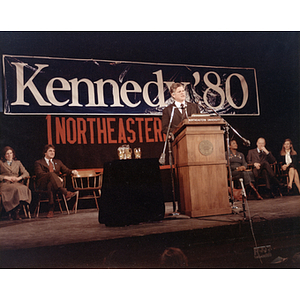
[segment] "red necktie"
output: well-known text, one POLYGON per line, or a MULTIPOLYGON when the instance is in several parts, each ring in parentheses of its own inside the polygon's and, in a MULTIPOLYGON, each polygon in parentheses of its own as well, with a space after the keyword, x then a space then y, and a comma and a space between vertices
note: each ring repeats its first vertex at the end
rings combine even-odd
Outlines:
POLYGON ((53 172, 55 170, 53 168, 53 164, 51 160, 49 160, 49 172, 53 172))

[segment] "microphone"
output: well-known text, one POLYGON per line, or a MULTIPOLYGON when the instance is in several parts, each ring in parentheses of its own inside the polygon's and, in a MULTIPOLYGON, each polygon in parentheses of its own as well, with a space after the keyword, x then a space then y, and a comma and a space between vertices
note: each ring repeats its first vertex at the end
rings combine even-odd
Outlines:
POLYGON ((241 182, 242 189, 242 193, 245 198, 246 198, 246 193, 244 188, 243 179, 244 178, 239 178, 240 184, 241 182))
POLYGON ((243 145, 249 147, 251 144, 249 140, 243 139, 244 143, 243 141, 243 145))

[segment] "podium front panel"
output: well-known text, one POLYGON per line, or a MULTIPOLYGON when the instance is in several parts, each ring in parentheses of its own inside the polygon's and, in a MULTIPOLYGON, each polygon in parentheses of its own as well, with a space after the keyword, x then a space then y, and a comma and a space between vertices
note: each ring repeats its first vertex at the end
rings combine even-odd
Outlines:
POLYGON ((192 217, 196 217, 231 213, 231 208, 229 202, 227 183, 227 173, 224 142, 224 133, 219 124, 215 124, 202 122, 201 124, 184 124, 184 128, 180 130, 173 143, 173 150, 177 177, 177 181, 179 185, 180 203, 180 208, 181 212, 192 217))

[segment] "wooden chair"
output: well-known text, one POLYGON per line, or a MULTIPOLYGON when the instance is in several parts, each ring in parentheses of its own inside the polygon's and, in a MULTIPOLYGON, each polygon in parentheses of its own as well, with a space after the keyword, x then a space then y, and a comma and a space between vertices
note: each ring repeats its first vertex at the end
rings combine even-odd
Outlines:
POLYGON ((290 191, 288 188, 289 178, 288 172, 283 171, 282 168, 283 163, 281 161, 278 165, 277 163, 277 179, 286 186, 287 192, 288 195, 290 191))
POLYGON ((78 171, 78 175, 73 175, 72 177, 72 181, 73 189, 78 192, 76 197, 76 201, 74 205, 73 210, 75 209, 75 213, 77 213, 78 202, 80 198, 81 199, 83 200, 90 199, 94 199, 97 209, 99 210, 98 202, 97 199, 101 197, 101 192, 103 173, 98 173, 97 174, 95 170, 80 170, 82 171, 78 171))
MULTIPOLYGON (((28 203, 23 203, 25 202, 21 203, 21 205, 23 208, 24 213, 25 217, 31 219, 31 217, 30 208, 28 203)), ((22 181, 24 185, 25 185, 29 188, 30 181, 30 177, 25 177, 22 181)), ((2 210, 2 202, 1 191, 0 193, 0 214, 2 210)))
MULTIPOLYGON (((264 176, 259 176, 256 180, 256 187, 257 189, 264 188, 266 187, 266 183, 263 177, 264 176)), ((277 162, 275 162, 271 164, 270 165, 275 175, 276 178, 277 176, 277 162)), ((254 169, 254 165, 252 164, 248 164, 248 168, 254 169)), ((282 197, 282 195, 280 191, 280 190, 278 191, 280 196, 282 197)))
MULTIPOLYGON (((37 187, 36 180, 36 175, 32 176, 33 182, 33 186, 34 192, 38 199, 37 207, 35 209, 35 213, 34 211, 35 217, 39 217, 40 205, 42 203, 50 202, 49 201, 47 191, 38 189, 37 187)), ((65 195, 62 194, 57 192, 55 201, 58 202, 59 207, 62 214, 63 214, 63 212, 62 207, 60 202, 63 200, 66 208, 67 214, 70 214, 68 207, 67 202, 65 195)), ((65 180, 66 176, 64 174, 62 177, 64 181, 64 187, 65 185, 65 180)))

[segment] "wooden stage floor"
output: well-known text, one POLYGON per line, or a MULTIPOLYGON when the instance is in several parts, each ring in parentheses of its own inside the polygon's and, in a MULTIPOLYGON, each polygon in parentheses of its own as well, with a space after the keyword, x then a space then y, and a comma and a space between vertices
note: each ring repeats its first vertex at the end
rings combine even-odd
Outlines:
POLYGON ((111 267, 104 263, 104 259, 114 250, 119 251, 120 259, 115 267, 120 268, 158 268, 160 255, 166 247, 177 247, 183 250, 189 261, 189 268, 255 268, 300 267, 295 258, 295 254, 300 251, 300 195, 279 197, 274 199, 254 200, 248 200, 246 204, 246 219, 244 221, 241 202, 234 203, 237 208, 233 214, 193 218, 183 215, 172 215, 172 203, 166 203, 166 217, 161 221, 121 227, 108 227, 98 222, 98 211, 94 209, 80 209, 77 214, 72 213, 68 215, 56 211, 52 219, 47 219, 45 213, 41 214, 39 218, 25 219, 18 221, 0 220, 0 268, 102 268, 111 267), (265 258, 261 261, 253 256, 253 247, 271 244, 273 257, 265 258), (274 264, 274 258, 283 257, 286 262, 274 264), (249 215, 252 221, 253 235, 251 229, 249 215), (257 243, 255 246, 254 237, 257 243))

